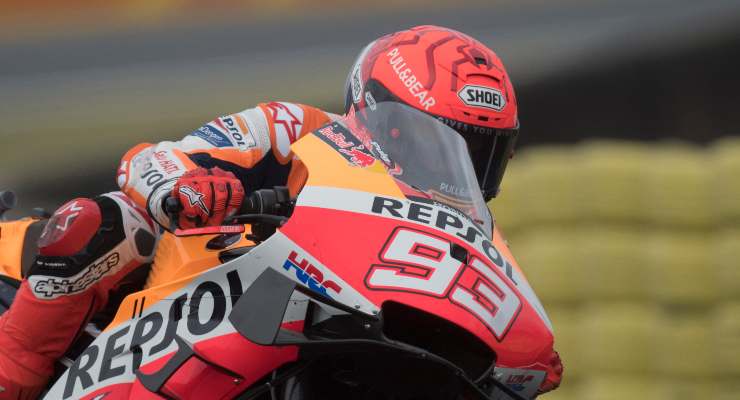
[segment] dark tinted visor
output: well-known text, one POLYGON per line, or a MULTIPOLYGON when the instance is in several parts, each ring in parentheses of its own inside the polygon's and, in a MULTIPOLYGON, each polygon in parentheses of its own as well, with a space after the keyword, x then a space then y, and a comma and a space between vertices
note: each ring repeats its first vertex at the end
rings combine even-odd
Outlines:
MULTIPOLYGON (((511 158, 518 133, 518 126, 513 129, 498 129, 474 125, 433 115, 436 118, 461 134, 467 143, 475 171, 484 200, 488 201, 498 194, 503 176, 509 159, 511 158)), ((370 79, 366 84, 365 91, 370 93, 369 98, 366 93, 366 104, 372 108, 376 103, 385 102, 403 102, 376 80, 370 79)), ((394 126, 400 126, 397 122, 394 126)))
POLYGON ((511 158, 518 133, 518 129, 497 129, 488 134, 479 133, 472 129, 464 132, 458 130, 467 142, 473 164, 479 184, 485 200, 489 200, 497 195, 509 159, 511 158))

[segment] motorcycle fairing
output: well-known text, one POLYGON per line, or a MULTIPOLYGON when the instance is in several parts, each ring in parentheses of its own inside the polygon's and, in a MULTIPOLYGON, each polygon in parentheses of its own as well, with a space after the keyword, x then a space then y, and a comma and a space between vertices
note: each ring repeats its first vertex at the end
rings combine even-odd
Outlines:
POLYGON ((551 332, 552 325, 542 305, 513 257, 498 228, 494 228, 493 240, 487 239, 473 223, 457 210, 432 204, 415 202, 407 199, 373 195, 359 190, 345 190, 340 188, 307 186, 303 191, 297 204, 298 207, 315 207, 330 210, 338 210, 392 219, 400 222, 423 225, 433 229, 438 229, 465 241, 497 266, 499 271, 503 273, 532 307, 551 332), (432 212, 428 217, 423 215, 425 211, 432 212))
MULTIPOLYGON (((341 290, 333 295, 337 301, 360 306, 356 309, 371 314, 378 311, 376 307, 330 270, 315 262, 303 249, 281 233, 277 233, 243 256, 202 273, 189 276, 162 286, 151 288, 128 296, 123 302, 113 323, 101 333, 52 387, 45 397, 49 399, 90 399, 107 390, 123 398, 146 398, 153 395, 136 380, 136 369, 146 374, 156 373, 177 351, 176 336, 193 345, 193 349, 203 358, 212 360, 219 367, 243 378, 236 385, 232 379, 222 381, 223 393, 238 393, 280 365, 297 359, 296 346, 275 347, 258 345, 249 341, 237 333, 227 318, 238 298, 255 280, 261 273, 270 268, 311 289, 322 287, 320 282, 310 280, 322 273, 325 280, 332 280, 341 290), (285 265, 291 261, 291 252, 297 253, 292 259, 299 267, 305 262, 307 266, 313 264, 312 274, 305 282, 300 280, 301 271, 285 265), (255 360, 248 363, 243 360, 255 360)), ((283 316, 283 328, 301 331, 308 300, 305 295, 295 291, 283 316)), ((213 369, 200 365, 185 365, 178 373, 192 381, 193 387, 197 387, 198 377, 213 376, 213 369)), ((197 390, 191 388, 183 399, 193 398, 197 390)), ((165 389, 171 392, 176 381, 171 381, 165 389)), ((217 383, 208 393, 219 390, 217 383)), ((173 379, 183 379, 173 375, 173 379)))
POLYGON ((400 198, 394 199, 360 191, 308 186, 300 197, 293 218, 280 230, 313 255, 315 263, 333 267, 334 272, 378 306, 389 300, 400 302, 443 317, 472 332, 497 352, 499 365, 521 368, 537 363, 552 345, 552 334, 548 325, 527 297, 527 291, 518 288, 528 286, 523 276, 512 264, 507 276, 507 261, 494 244, 486 245, 480 234, 469 234, 477 240, 471 243, 464 239, 466 228, 448 227, 443 230, 436 227, 436 220, 449 221, 456 215, 444 208, 415 202, 400 198), (427 290, 423 287, 407 287, 403 281, 403 271, 394 275, 390 287, 373 284, 370 274, 379 267, 400 270, 395 263, 381 256, 383 249, 397 236, 399 231, 420 232, 463 247, 469 252, 469 265, 464 267, 461 262, 452 277, 439 289, 427 290), (512 319, 498 330, 494 328, 496 321, 481 322, 479 314, 470 312, 452 297, 457 286, 468 286, 482 280, 495 290, 516 296, 516 310, 511 311, 512 319), (429 225, 408 218, 408 210, 415 205, 425 207, 422 212, 428 214, 429 225), (404 205, 397 209, 399 216, 391 215, 380 206, 391 199, 404 205), (319 226, 322 230, 308 230, 308 226, 319 226))
MULTIPOLYGON (((543 308, 511 254, 497 228, 490 239, 468 218, 457 210, 440 204, 415 202, 405 196, 398 183, 375 162, 363 168, 351 163, 331 149, 327 143, 314 135, 309 135, 293 145, 293 149, 309 169, 309 178, 298 198, 294 214, 281 231, 310 253, 314 263, 334 272, 379 307, 387 300, 399 301, 444 317, 474 333, 494 350, 498 356, 497 365, 503 367, 545 370, 553 343, 552 326, 543 308), (388 265, 380 254, 394 233, 400 229, 420 232, 463 247, 469 255, 466 264, 451 281, 457 280, 470 286, 486 284, 489 290, 500 295, 502 290, 513 293, 520 302, 509 324, 496 331, 451 297, 452 284, 433 293, 374 286, 367 280, 375 264, 388 265)), ((481 301, 485 305, 495 308, 492 304, 481 301)), ((481 294, 468 290, 471 295, 481 294)), ((391 261, 391 267, 398 269, 391 261)))

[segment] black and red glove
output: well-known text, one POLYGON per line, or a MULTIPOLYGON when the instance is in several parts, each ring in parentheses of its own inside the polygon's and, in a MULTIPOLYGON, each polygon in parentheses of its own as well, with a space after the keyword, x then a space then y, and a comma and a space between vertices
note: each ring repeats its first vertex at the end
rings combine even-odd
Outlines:
POLYGON ((179 178, 172 190, 171 196, 179 200, 180 208, 176 223, 180 229, 189 229, 207 226, 217 226, 222 224, 225 219, 234 215, 239 211, 244 197, 244 190, 242 184, 233 173, 215 167, 211 169, 199 168, 187 172, 179 178))

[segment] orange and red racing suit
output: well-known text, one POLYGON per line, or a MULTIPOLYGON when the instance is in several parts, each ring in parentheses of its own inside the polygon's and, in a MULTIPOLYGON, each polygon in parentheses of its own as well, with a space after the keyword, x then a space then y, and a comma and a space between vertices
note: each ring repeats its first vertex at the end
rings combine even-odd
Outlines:
MULTIPOLYGON (((124 155, 117 174, 117 181, 125 196, 119 192, 102 195, 92 199, 75 199, 62 206, 47 223, 39 241, 39 250, 10 307, 0 318, 0 399, 35 398, 53 373, 53 363, 62 356, 93 315, 104 307, 109 293, 124 277, 152 259, 154 243, 159 232, 150 218, 166 229, 171 222, 161 206, 179 177, 187 171, 200 167, 209 168, 217 167, 233 173, 241 182, 247 195, 254 190, 287 184, 292 195, 296 195, 307 178, 306 166, 290 151, 290 144, 333 119, 332 115, 313 107, 285 102, 270 102, 233 114, 217 118, 195 130, 180 141, 138 144, 124 155)), ((19 252, 0 253, 0 266, 21 271, 19 252)))
POLYGON ((118 173, 118 183, 122 190, 139 205, 146 208, 150 215, 163 227, 168 228, 170 221, 162 206, 163 201, 170 193, 178 178, 188 171, 198 167, 210 168, 217 167, 233 173, 242 183, 247 194, 257 189, 287 184, 293 196, 300 190, 307 176, 305 166, 294 155, 290 149, 291 143, 311 131, 327 123, 332 119, 330 115, 316 108, 298 104, 281 102, 263 103, 254 108, 215 119, 196 130, 178 142, 143 143, 133 148, 123 157, 118 173))

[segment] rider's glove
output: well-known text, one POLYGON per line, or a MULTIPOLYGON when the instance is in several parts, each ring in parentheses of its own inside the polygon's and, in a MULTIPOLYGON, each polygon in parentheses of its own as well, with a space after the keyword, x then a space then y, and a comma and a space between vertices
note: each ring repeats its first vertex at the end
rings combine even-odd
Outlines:
POLYGON ((215 167, 211 169, 199 168, 187 172, 178 179, 171 193, 172 197, 179 199, 180 207, 176 223, 182 229, 188 229, 206 226, 214 226, 221 225, 225 219, 235 215, 240 209, 244 196, 244 190, 240 181, 230 172, 215 167))

